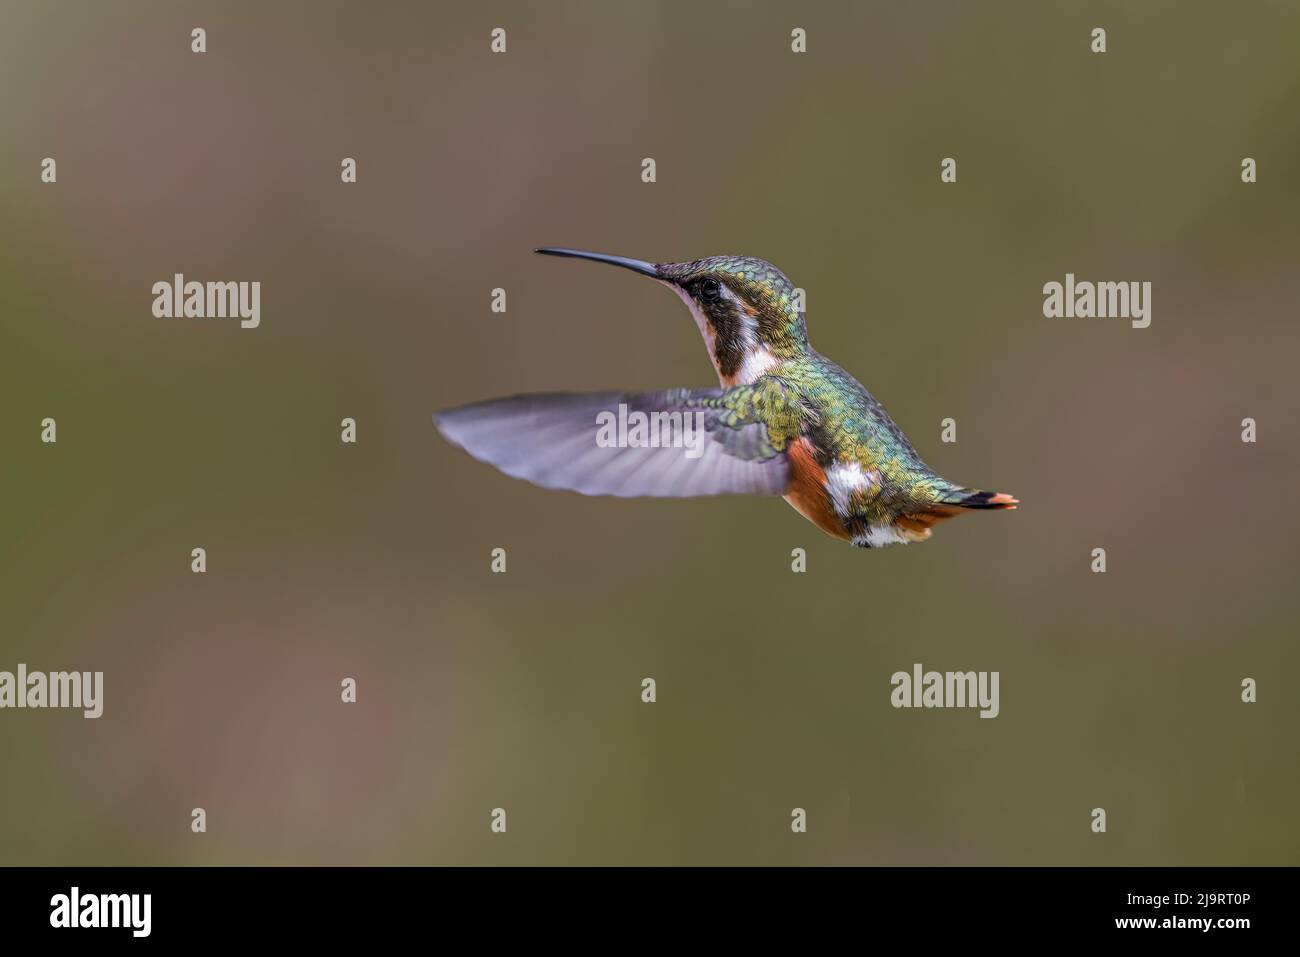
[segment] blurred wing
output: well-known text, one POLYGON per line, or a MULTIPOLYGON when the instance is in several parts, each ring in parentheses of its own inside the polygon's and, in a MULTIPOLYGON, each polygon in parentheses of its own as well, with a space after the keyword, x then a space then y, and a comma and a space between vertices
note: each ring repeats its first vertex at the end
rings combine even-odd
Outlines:
POLYGON ((527 395, 487 401, 435 414, 434 423, 448 440, 509 475, 549 488, 567 489, 590 495, 685 497, 730 493, 783 494, 788 482, 788 465, 785 454, 772 447, 766 424, 729 406, 727 390, 678 390, 641 394, 604 393, 527 395))

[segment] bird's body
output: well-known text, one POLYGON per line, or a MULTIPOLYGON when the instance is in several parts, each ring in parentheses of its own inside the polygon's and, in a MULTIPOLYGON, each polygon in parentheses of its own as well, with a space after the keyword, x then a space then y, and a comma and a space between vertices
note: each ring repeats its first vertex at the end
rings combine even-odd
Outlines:
POLYGON ((677 292, 694 315, 718 377, 720 388, 640 394, 563 394, 517 397, 466 406, 434 417, 449 439, 508 473, 547 487, 566 488, 590 494, 682 496, 740 492, 778 494, 823 531, 864 548, 926 540, 934 523, 974 508, 1015 508, 1015 498, 956 485, 930 470, 886 410, 855 378, 811 347, 793 285, 771 264, 750 257, 721 257, 685 263, 657 264, 568 250, 538 251, 610 262, 656 278, 677 292), (620 442, 611 442, 612 415, 618 409, 620 442), (639 436, 622 425, 630 420, 647 423, 639 436))
POLYGON ((785 500, 827 533, 860 544, 876 546, 927 538, 929 525, 946 515, 943 500, 963 493, 926 467, 901 429, 868 390, 835 363, 810 349, 809 354, 782 363, 768 372, 796 392, 805 411, 803 427, 791 450, 792 482, 785 500))

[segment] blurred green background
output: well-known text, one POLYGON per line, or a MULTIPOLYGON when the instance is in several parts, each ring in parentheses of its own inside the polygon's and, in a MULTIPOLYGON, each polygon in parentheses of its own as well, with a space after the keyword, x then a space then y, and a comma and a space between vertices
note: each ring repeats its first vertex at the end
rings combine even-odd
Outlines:
POLYGON ((0 4, 0 433, 6 447, 0 532, 0 668, 104 670, 106 714, 0 711, 0 862, 8 864, 1076 864, 1297 864, 1296 477, 1300 7, 1289 3, 231 3, 5 3, 0 4), (434 409, 518 391, 705 386, 715 382, 697 332, 675 297, 624 272, 530 255, 546 243, 673 261, 729 252, 767 257, 807 291, 812 342, 868 384, 941 474, 1020 497, 1019 512, 963 517, 918 547, 863 552, 829 539, 777 500, 620 501, 544 491, 501 475, 443 443, 429 422, 434 409), (912 666, 1001 671, 1001 715, 891 709, 889 677, 912 666), (177 271, 194 280, 261 280, 262 323, 153 318, 151 285, 177 271), (1043 283, 1079 279, 1152 281, 1153 325, 1042 317, 1043 283), (339 703, 342 677, 359 680, 358 704, 339 703), (358 444, 339 443, 341 417, 358 420, 358 444), (342 157, 358 159, 359 183, 339 183, 342 157), (38 441, 43 417, 58 419, 58 445, 38 441), (1090 833, 1090 809, 1107 808, 1109 833, 1090 833), (957 158, 958 183, 939 183, 940 159, 957 158), (1243 156, 1258 159, 1259 183, 1239 182, 1243 156), (208 574, 190 573, 192 547, 208 549, 208 574), (208 810, 208 833, 190 833, 190 808, 208 810), (1092 27, 1108 29, 1108 53, 1089 52, 1092 27), (488 52, 495 26, 508 29, 508 54, 488 52), (808 573, 790 573, 791 548, 808 549, 808 573), (57 158, 58 184, 39 182, 43 157, 57 158), (1108 549, 1108 573, 1089 572, 1092 548, 1108 549), (658 703, 640 703, 642 677, 657 678, 658 703), (1239 441, 1244 416, 1258 419, 1258 444, 1239 441), (794 806, 808 809, 808 834, 790 833, 794 806), (792 27, 808 30, 808 53, 790 53, 792 27), (1258 704, 1238 700, 1245 676, 1259 681, 1258 704), (208 30, 208 53, 189 52, 194 26, 208 30), (640 182, 641 158, 657 159, 658 183, 640 182), (488 570, 496 546, 509 550, 505 576, 488 570), (509 812, 507 835, 488 830, 496 806, 509 812), (939 442, 942 418, 957 420, 958 443, 939 442), (508 290, 508 313, 488 311, 496 286, 508 290))

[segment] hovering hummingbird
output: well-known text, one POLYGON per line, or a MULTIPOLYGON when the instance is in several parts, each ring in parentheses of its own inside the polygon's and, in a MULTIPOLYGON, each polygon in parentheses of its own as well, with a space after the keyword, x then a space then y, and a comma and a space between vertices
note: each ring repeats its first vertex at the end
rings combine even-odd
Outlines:
POLYGON ((618 256, 560 248, 540 248, 537 253, 613 264, 654 279, 672 289, 688 307, 706 344, 721 387, 642 393, 562 393, 518 396, 477 403, 435 414, 433 421, 447 439, 509 475, 543 486, 594 495, 681 497, 734 493, 782 495, 794 508, 828 534, 866 548, 927 540, 934 524, 970 509, 1012 509, 1018 504, 1013 496, 960 486, 933 473, 879 402, 853 377, 812 348, 791 281, 770 263, 753 257, 718 256, 690 262, 656 264, 618 256), (619 416, 618 442, 611 442, 613 416, 619 416), (638 418, 650 428, 624 428, 638 418))

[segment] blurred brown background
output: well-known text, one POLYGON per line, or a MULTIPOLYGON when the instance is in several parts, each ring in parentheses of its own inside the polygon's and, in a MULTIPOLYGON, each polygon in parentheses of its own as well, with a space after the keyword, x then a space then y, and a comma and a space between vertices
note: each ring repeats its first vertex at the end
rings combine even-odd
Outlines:
POLYGON ((1300 8, 1288 3, 1024 3, 0 3, 0 432, 6 448, 0 533, 0 668, 104 670, 106 714, 0 711, 0 861, 6 863, 1293 864, 1300 860, 1295 552, 1300 60, 1300 8), (807 291, 812 340, 880 396, 933 467, 959 481, 1017 494, 1021 510, 942 525, 928 545, 866 553, 827 538, 778 500, 620 501, 549 492, 504 477, 443 443, 429 422, 435 408, 518 391, 711 385, 713 373, 688 315, 667 291, 620 271, 530 255, 548 243, 669 261, 733 252, 767 257, 807 291), (891 709, 889 677, 912 666, 1001 671, 1001 715, 891 709), (150 285, 179 271, 192 280, 261 280, 262 324, 152 317, 150 285), (1042 317, 1043 283, 1078 278, 1153 282, 1153 325, 1042 317), (341 417, 357 418, 359 443, 339 443, 341 417), (342 677, 358 678, 358 704, 339 703, 342 677), (58 419, 58 445, 38 442, 43 417, 58 419), (342 157, 358 159, 359 183, 339 183, 342 157), (641 677, 658 679, 658 703, 639 702, 641 677), (208 834, 190 833, 190 808, 208 810, 208 834), (508 574, 488 572, 495 546, 508 548, 508 574), (208 574, 190 573, 192 547, 208 549, 208 574), (1093 547, 1108 549, 1108 574, 1088 571, 1093 547), (790 833, 792 807, 808 809, 808 834, 790 833), (1240 183, 1242 157, 1259 161, 1259 183, 1240 183), (1108 29, 1108 53, 1089 52, 1092 27, 1108 29), (488 52, 495 26, 508 29, 508 54, 488 52), (1239 441, 1244 416, 1259 420, 1258 444, 1239 441), (1258 704, 1238 700, 1244 676, 1259 681, 1258 704), (808 54, 789 52, 794 26, 808 30, 808 54), (39 182, 43 157, 58 160, 57 185, 39 182), (657 159, 658 183, 640 183, 641 158, 657 159), (1108 809, 1108 834, 1089 832, 1095 806, 1108 809), (509 312, 488 311, 495 286, 508 289, 509 312), (808 549, 808 573, 790 573, 793 547, 808 549), (945 156, 958 159, 958 183, 938 181, 945 156), (189 52, 193 27, 208 30, 208 53, 189 52), (506 836, 488 830, 496 806, 510 814, 506 836), (939 421, 951 416, 960 441, 941 445, 939 421))

